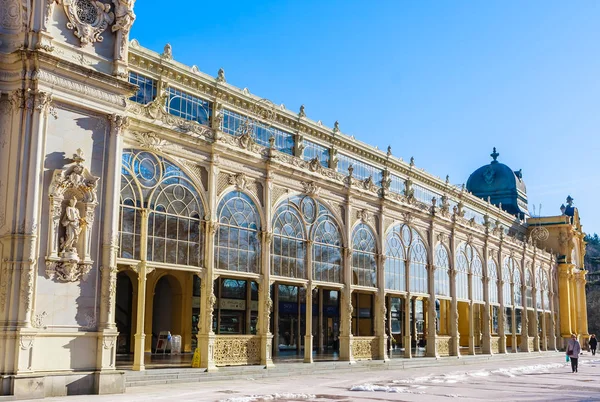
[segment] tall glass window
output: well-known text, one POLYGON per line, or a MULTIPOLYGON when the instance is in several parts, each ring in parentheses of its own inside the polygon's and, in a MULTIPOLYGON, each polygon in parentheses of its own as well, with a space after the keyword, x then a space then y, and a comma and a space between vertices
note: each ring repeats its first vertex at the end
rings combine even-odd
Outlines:
POLYGON ((390 191, 397 194, 404 194, 405 187, 405 183, 404 179, 400 178, 400 177, 393 174, 390 174, 390 191))
POLYGON ((530 263, 528 263, 525 269, 525 284, 526 298, 526 302, 525 307, 528 308, 533 308, 533 276, 531 273, 531 268, 529 264, 530 263))
POLYGON ((353 170, 353 177, 362 180, 366 179, 369 177, 371 177, 375 185, 380 186, 382 178, 382 169, 376 167, 359 160, 343 154, 338 154, 338 162, 337 171, 344 174, 348 174, 348 169, 352 164, 353 170))
POLYGON ((439 296, 450 296, 450 288, 449 269, 450 265, 449 256, 446 248, 441 244, 437 244, 435 252, 435 294, 439 296))
POLYGON ((409 272, 409 284, 411 293, 428 293, 427 252, 426 246, 420 238, 416 239, 410 247, 409 272))
POLYGON ((338 227, 330 214, 325 214, 320 216, 315 224, 315 229, 313 249, 313 278, 318 281, 341 283, 342 279, 341 270, 341 247, 342 245, 340 232, 338 227))
POLYGON ((411 287, 411 292, 423 293, 427 293, 427 271, 426 267, 427 257, 427 253, 426 248, 422 239, 418 232, 406 225, 395 225, 387 235, 386 240, 385 285, 387 289, 402 291, 406 291, 406 283, 405 279, 408 271, 409 286, 411 287))
POLYGON ((180 168, 164 158, 147 151, 123 150, 121 176, 120 237, 120 257, 137 260, 144 260, 170 264, 193 266, 202 266, 203 245, 202 219, 204 211, 200 196, 192 181, 180 168), (141 227, 143 226, 141 208, 149 209, 147 238, 142 239, 141 227), (147 246, 147 256, 142 256, 139 249, 143 241, 147 246))
POLYGON ((498 275, 497 266, 493 258, 489 258, 487 267, 489 280, 488 285, 489 300, 491 304, 499 304, 498 289, 498 275))
POLYGON ((215 244, 216 254, 216 268, 224 270, 253 273, 259 273, 260 244, 258 238, 258 232, 260 228, 260 218, 254 202, 244 193, 237 191, 233 191, 224 196, 217 208, 219 227, 215 244))
POLYGON ((484 279, 481 261, 477 255, 475 254, 472 264, 472 284, 473 288, 472 295, 472 301, 484 302, 484 279))
MULTIPOLYGON (((456 293, 458 299, 469 300, 468 278, 468 274, 471 273, 475 274, 473 270, 475 268, 479 273, 481 270, 481 260, 475 250, 470 244, 463 243, 457 248, 456 263, 456 268, 457 272, 456 279, 456 293)), ((473 296, 475 301, 479 301, 478 297, 480 293, 482 294, 483 285, 481 280, 482 276, 480 273, 480 277, 476 280, 473 277, 473 296)))
POLYGON ((307 279, 305 267, 305 225, 302 219, 301 214, 296 205, 288 200, 285 200, 277 209, 274 215, 273 222, 272 263, 272 273, 275 275, 296 278, 307 279))
POLYGON ((538 310, 542 310, 543 308, 542 293, 542 270, 540 266, 539 266, 537 267, 536 268, 535 280, 536 296, 536 307, 538 310))
POLYGON ((503 301, 505 306, 513 306, 512 288, 513 286, 513 273, 516 269, 515 265, 516 265, 515 261, 512 258, 508 257, 504 259, 503 274, 503 301))
POLYGON ((376 287, 377 283, 376 244, 375 237, 371 229, 365 223, 360 223, 355 228, 352 235, 353 249, 352 256, 353 280, 353 284, 363 286, 376 287))
POLYGON ((517 309, 518 308, 522 307, 523 303, 522 296, 522 287, 521 274, 520 270, 517 265, 516 267, 515 265, 515 269, 513 272, 513 283, 514 301, 514 305, 517 309))
POLYGON ((549 286, 548 277, 545 271, 545 270, 542 271, 543 277, 542 281, 543 295, 543 304, 544 310, 549 311, 550 311, 550 307, 549 286))
POLYGON ((139 87, 135 95, 134 95, 129 99, 135 102, 142 104, 147 104, 151 102, 156 98, 157 92, 157 82, 153 79, 134 72, 129 72, 129 82, 138 86, 139 87))
POLYGON ((265 146, 269 146, 269 140, 272 136, 275 141, 274 145, 276 150, 290 155, 293 153, 294 141, 293 135, 289 133, 263 123, 258 121, 251 120, 247 117, 235 112, 223 108, 223 124, 222 128, 223 132, 231 135, 238 136, 242 133, 242 128, 244 124, 251 124, 252 128, 252 138, 260 145, 265 146))
POLYGON ((406 248, 402 241, 398 225, 387 235, 386 242, 385 278, 385 288, 393 290, 402 291, 406 291, 406 260, 407 260, 405 248, 406 248))
POLYGON ((330 153, 329 148, 319 144, 306 140, 303 141, 305 146, 303 155, 303 159, 307 161, 314 160, 312 159, 317 158, 323 167, 329 167, 330 157, 330 153))
POLYGON ((171 87, 166 90, 168 96, 167 105, 167 112, 172 115, 188 120, 197 122, 208 126, 212 112, 212 104, 208 101, 171 87))
POLYGON ((307 279, 305 256, 307 248, 306 242, 312 235, 313 275, 314 280, 341 283, 342 279, 341 274, 341 236, 338 225, 327 207, 317 200, 309 196, 292 196, 279 203, 273 218, 274 239, 271 271, 273 275, 303 279, 307 279))
POLYGON ((432 204, 432 199, 435 198, 440 201, 441 195, 430 190, 417 184, 413 184, 414 195, 417 200, 430 205, 432 204))

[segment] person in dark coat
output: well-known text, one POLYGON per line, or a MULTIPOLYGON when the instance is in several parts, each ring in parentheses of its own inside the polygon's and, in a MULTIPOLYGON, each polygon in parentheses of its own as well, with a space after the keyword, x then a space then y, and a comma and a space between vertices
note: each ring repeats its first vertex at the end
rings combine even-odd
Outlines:
POLYGON ((576 335, 572 333, 571 338, 568 342, 566 353, 569 357, 571 362, 572 372, 574 373, 578 372, 578 359, 581 352, 581 347, 576 335))
POLYGON ((597 340, 595 334, 593 334, 590 336, 589 343, 590 349, 592 353, 592 355, 595 355, 597 346, 597 340))

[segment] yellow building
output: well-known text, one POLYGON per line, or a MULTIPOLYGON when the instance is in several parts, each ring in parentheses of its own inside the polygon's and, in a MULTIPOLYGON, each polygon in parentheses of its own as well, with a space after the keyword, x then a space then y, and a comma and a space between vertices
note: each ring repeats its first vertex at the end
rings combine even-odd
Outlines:
POLYGON ((129 39, 134 1, 34 1, 24 8, 19 0, 5 0, 0 29, 0 395, 31 397, 85 393, 124 393, 124 370, 139 370, 168 361, 190 366, 192 351, 198 350, 202 369, 217 370, 220 366, 253 364, 276 368, 287 361, 358 360, 540 352, 559 349, 572 331, 587 338, 583 231, 570 197, 560 216, 529 218, 523 176, 497 161, 498 153, 494 150, 491 163, 473 172, 466 186, 457 187, 396 157, 344 134, 337 122, 331 127, 307 117, 303 105, 297 113, 227 83, 223 69, 214 77, 175 61, 169 44, 160 55, 129 39), (182 356, 170 360, 160 354, 177 346, 180 336, 182 356))

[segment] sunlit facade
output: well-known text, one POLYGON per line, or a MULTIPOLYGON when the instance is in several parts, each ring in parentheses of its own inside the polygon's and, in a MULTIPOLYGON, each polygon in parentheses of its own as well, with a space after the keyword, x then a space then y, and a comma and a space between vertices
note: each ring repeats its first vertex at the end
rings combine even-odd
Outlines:
POLYGON ((160 55, 128 37, 134 18, 132 1, 35 2, 15 24, 0 27, 0 274, 0 394, 24 397, 124 391, 124 371, 152 368, 154 355, 176 347, 162 335, 180 336, 184 365, 195 365, 208 370, 235 365, 262 365, 273 370, 289 361, 349 361, 554 351, 574 332, 586 339, 584 244, 578 213, 570 198, 559 216, 530 218, 526 213, 526 194, 522 175, 497 162, 498 153, 494 150, 492 163, 473 173, 467 186, 458 187, 392 155, 344 134, 337 122, 332 127, 308 118, 303 105, 297 113, 227 83, 223 69, 214 77, 175 61, 169 44, 160 55), (494 187, 508 180, 511 192, 494 187), (33 40, 25 40, 25 26, 33 40))

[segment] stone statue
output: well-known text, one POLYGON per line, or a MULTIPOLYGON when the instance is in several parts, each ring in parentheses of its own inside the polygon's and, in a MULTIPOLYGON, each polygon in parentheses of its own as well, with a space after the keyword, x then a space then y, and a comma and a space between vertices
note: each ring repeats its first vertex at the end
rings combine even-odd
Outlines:
POLYGON ((305 108, 304 104, 303 106, 302 104, 300 107, 299 115, 298 113, 299 117, 306 117, 305 108))
POLYGON ((122 30, 128 32, 133 24, 136 17, 133 11, 135 0, 113 0, 115 7, 115 22, 112 28, 112 32, 117 32, 115 31, 122 30))
POLYGON ((225 73, 223 68, 218 69, 217 82, 226 82, 225 73))
POLYGON ((66 228, 66 238, 62 245, 62 251, 68 253, 77 253, 77 250, 75 246, 78 240, 81 230, 82 218, 81 220, 79 209, 76 207, 77 199, 78 198, 74 197, 70 199, 69 204, 66 208, 64 217, 61 224, 66 228))
POLYGON ((173 58, 172 47, 168 42, 164 47, 162 55, 163 58, 170 60, 173 58))

